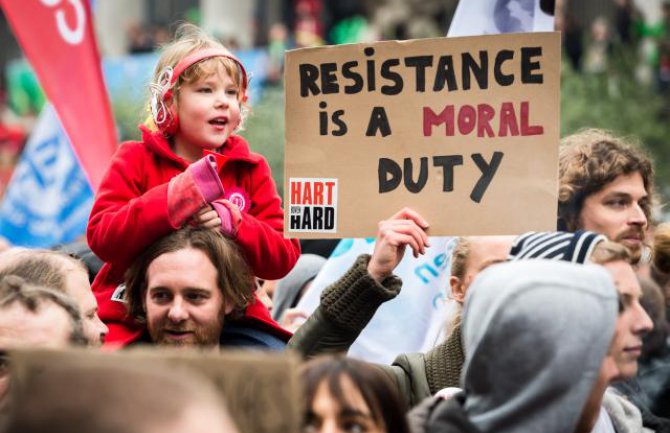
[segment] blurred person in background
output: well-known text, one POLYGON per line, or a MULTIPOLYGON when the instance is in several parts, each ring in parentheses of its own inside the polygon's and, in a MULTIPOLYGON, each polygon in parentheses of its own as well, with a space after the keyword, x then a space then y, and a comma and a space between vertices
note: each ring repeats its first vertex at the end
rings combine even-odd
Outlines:
POLYGON ((288 40, 288 31, 286 27, 283 23, 274 23, 269 30, 268 59, 268 69, 266 82, 271 85, 279 85, 283 79, 284 67, 284 56, 287 49, 289 49, 288 40))
POLYGON ((90 346, 101 346, 108 331, 107 326, 101 321, 98 315, 98 305, 91 289, 88 271, 82 262, 64 253, 47 250, 35 250, 19 248, 13 248, 0 254, 0 278, 7 275, 15 275, 20 277, 30 284, 49 288, 66 294, 76 302, 83 320, 84 332, 90 346))
POLYGON ((276 282, 273 294, 273 304, 272 317, 285 328, 294 331, 299 327, 307 316, 295 308, 302 297, 311 286, 312 282, 326 262, 326 259, 320 256, 312 254, 302 254, 299 259, 295 267, 290 271, 288 275, 276 282))
POLYGON ((666 303, 666 317, 670 317, 670 223, 658 224, 654 231, 653 237, 652 264, 650 274, 652 278, 659 286, 664 296, 666 303))
MULTIPOLYGON (((653 330, 644 337, 641 355, 639 361, 639 369, 636 380, 628 384, 628 394, 633 394, 636 399, 642 399, 641 403, 635 402, 639 405, 644 404, 655 415, 666 418, 670 418, 670 396, 665 390, 670 384, 670 347, 668 343, 668 326, 665 308, 665 297, 656 283, 646 278, 641 278, 641 284, 643 292, 641 303, 651 318, 654 324, 653 330)), ((667 427, 665 431, 670 431, 667 427)))
POLYGON ((8 404, 7 394, 10 384, 11 366, 7 351, 25 348, 38 348, 57 349, 75 345, 83 345, 87 343, 79 310, 73 300, 64 294, 51 289, 28 284, 20 277, 11 275, 0 278, 0 416, 4 415, 8 404))
POLYGON ((160 366, 100 365, 71 365, 62 363, 50 367, 45 373, 31 376, 14 394, 6 433, 134 433, 238 433, 237 429, 218 393, 211 384, 194 372, 172 367, 160 366), (63 398, 63 391, 67 389, 67 397, 63 398))

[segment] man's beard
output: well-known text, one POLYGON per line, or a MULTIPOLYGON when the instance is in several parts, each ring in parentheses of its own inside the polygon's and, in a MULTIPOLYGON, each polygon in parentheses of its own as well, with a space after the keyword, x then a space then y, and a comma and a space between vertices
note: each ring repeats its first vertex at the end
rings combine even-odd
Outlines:
POLYGON ((645 234, 643 227, 635 227, 627 230, 616 236, 615 242, 619 243, 627 248, 631 255, 632 263, 636 264, 640 261, 644 244, 645 234), (637 236, 640 240, 639 244, 632 247, 625 243, 627 237, 629 237, 632 235, 637 236))
POLYGON ((156 345, 166 345, 175 347, 212 346, 218 345, 221 333, 224 325, 223 314, 221 314, 216 322, 209 323, 207 326, 198 325, 188 320, 177 325, 169 322, 167 318, 157 323, 155 327, 149 325, 148 329, 151 339, 156 345), (169 331, 178 333, 181 332, 186 333, 184 338, 172 338, 168 335, 169 331))

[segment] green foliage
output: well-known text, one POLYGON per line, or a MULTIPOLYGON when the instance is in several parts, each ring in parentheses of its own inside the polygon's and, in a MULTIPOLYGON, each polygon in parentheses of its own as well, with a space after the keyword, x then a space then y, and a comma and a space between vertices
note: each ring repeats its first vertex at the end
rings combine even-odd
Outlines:
POLYGON ((635 136, 650 154, 655 163, 657 189, 665 203, 670 197, 670 186, 668 182, 670 178, 670 127, 665 110, 670 103, 670 98, 662 96, 652 87, 638 83, 634 76, 635 62, 630 61, 631 54, 616 56, 610 59, 610 71, 605 74, 578 74, 564 60, 561 89, 561 137, 570 134, 582 128, 590 127, 606 129, 618 135, 635 136))
POLYGON ((252 150, 263 155, 268 161, 271 168, 273 177, 276 183, 281 197, 283 189, 285 126, 284 117, 284 87, 265 87, 260 102, 253 106, 250 116, 247 118, 245 128, 241 133, 248 141, 252 150))
POLYGON ((121 94, 115 95, 111 95, 112 108, 117 127, 117 132, 120 142, 130 140, 139 140, 141 136, 137 126, 145 121, 143 117, 150 114, 143 109, 143 101, 138 101, 133 99, 129 92, 122 92, 121 94))

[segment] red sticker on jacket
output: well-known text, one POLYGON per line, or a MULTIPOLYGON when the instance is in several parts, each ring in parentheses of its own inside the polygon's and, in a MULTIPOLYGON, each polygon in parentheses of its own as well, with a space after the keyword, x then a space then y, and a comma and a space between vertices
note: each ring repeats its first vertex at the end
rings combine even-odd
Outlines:
POLYGON ((247 212, 250 205, 250 198, 246 191, 240 188, 233 187, 227 189, 225 195, 224 193, 225 198, 238 207, 241 212, 247 212))

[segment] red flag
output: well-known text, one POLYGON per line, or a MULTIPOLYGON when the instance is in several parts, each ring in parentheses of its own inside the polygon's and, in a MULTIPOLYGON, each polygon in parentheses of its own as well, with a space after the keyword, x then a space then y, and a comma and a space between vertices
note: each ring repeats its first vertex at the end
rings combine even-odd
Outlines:
POLYGON ((0 0, 0 4, 26 56, 33 67, 48 98, 54 106, 71 141, 75 151, 95 191, 116 147, 116 134, 110 105, 103 81, 99 56, 96 44, 90 7, 87 0, 0 0))

